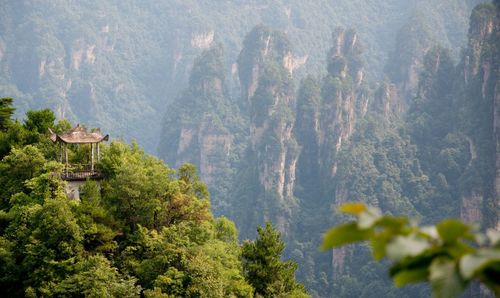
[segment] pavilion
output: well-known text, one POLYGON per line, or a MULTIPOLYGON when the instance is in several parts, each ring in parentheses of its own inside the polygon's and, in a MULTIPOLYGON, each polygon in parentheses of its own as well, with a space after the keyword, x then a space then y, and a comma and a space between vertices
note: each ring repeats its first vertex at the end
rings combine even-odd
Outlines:
POLYGON ((57 134, 50 129, 49 130, 51 141, 59 143, 59 160, 62 164, 64 158, 65 170, 62 176, 62 180, 73 181, 84 181, 88 178, 95 179, 102 179, 102 174, 96 170, 94 160, 96 154, 98 162, 100 159, 100 142, 109 140, 109 135, 102 136, 99 128, 89 132, 85 127, 78 125, 65 133, 57 134), (70 168, 68 157, 68 144, 75 144, 79 145, 84 144, 90 144, 90 164, 78 169, 70 168))

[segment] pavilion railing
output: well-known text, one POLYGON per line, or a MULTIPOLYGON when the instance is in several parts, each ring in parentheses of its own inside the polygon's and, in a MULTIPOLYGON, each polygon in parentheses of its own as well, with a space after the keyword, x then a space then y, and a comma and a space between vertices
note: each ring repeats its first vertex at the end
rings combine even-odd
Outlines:
POLYGON ((102 172, 98 169, 96 168, 92 169, 90 165, 78 165, 76 166, 71 166, 67 168, 64 169, 62 175, 61 173, 61 178, 64 180, 74 181, 90 179, 102 179, 104 176, 102 172))

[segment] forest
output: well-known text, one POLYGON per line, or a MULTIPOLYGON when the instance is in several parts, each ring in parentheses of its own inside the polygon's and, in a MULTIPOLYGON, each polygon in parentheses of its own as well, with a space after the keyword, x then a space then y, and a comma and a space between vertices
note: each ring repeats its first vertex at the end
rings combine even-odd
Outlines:
MULTIPOLYGON (((61 175, 64 165, 56 161, 58 148, 47 136, 47 130, 66 131, 71 124, 64 120, 55 123, 54 113, 47 109, 29 111, 23 123, 10 118, 14 110, 11 98, 1 98, 0 103, 0 137, 2 148, 0 167, 1 199, 0 222, 0 265, 2 294, 11 297, 255 297, 307 297, 304 286, 296 281, 294 275, 297 265, 294 261, 281 261, 284 245, 277 230, 269 223, 257 229, 258 238, 240 243, 235 223, 224 217, 214 217, 210 210, 209 195, 205 184, 200 181, 193 166, 187 163, 177 170, 170 169, 161 161, 147 154, 136 144, 128 145, 117 140, 102 149, 102 158, 96 166, 105 174, 105 180, 97 182, 89 179, 81 188, 81 200, 69 200, 61 175)), ((85 163, 88 153, 88 145, 71 145, 69 157, 72 164, 85 163)))
MULTIPOLYGON (((500 220, 500 1, 458 0, 426 1, 290 1, 268 0, 236 1, 92 1, 80 3, 40 1, 7 1, 0 10, 0 62, 0 183, 1 285, 12 296, 28 296, 257 297, 491 297, 499 292, 495 281, 499 275, 498 234, 500 220), (106 177, 101 181, 88 180, 80 189, 80 200, 69 200, 57 148, 47 132, 65 133, 78 123, 110 133, 111 141, 102 147, 96 167, 106 177)), ((70 145, 68 157, 71 165, 89 164, 89 145, 70 145)))

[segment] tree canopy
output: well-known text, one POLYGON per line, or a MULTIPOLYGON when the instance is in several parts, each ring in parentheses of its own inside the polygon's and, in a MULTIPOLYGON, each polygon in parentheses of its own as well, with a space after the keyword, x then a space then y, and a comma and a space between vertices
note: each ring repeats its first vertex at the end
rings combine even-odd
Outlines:
MULTIPOLYGON (((199 180, 195 166, 186 163, 176 170, 168 167, 160 160, 147 154, 136 144, 128 145, 117 140, 101 147, 101 158, 96 166, 106 177, 100 181, 87 180, 80 189, 80 200, 70 200, 66 192, 67 182, 60 179, 64 166, 56 161, 57 145, 48 140, 47 127, 61 132, 69 127, 67 120, 56 123, 54 115, 50 110, 28 111, 25 123, 11 119, 12 113, 5 118, 6 128, 0 132, 1 146, 5 151, 0 160, 0 284, 3 294, 13 297, 63 296, 80 297, 248 297, 261 295, 254 288, 259 283, 254 275, 245 274, 248 262, 242 261, 242 254, 248 244, 240 245, 237 238, 238 232, 233 222, 223 217, 215 218, 210 211, 209 193, 205 184, 199 180)), ((271 275, 276 275, 272 293, 286 293, 302 287, 294 279, 295 264, 279 261, 284 247, 276 231, 267 229, 262 237, 268 234, 277 241, 274 255, 271 269, 278 265, 278 271, 269 271, 271 275)), ((75 163, 86 162, 78 146, 69 146, 70 160, 75 163)))

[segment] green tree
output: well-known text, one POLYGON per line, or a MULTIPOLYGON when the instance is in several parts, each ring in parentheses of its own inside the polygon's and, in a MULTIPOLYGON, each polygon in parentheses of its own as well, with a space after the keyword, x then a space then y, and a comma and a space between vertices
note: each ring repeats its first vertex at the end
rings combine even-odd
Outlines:
POLYGON ((233 241, 226 242, 216 238, 217 233, 212 221, 206 221, 199 223, 185 221, 163 228, 159 231, 151 230, 141 226, 133 233, 133 242, 123 250, 120 259, 123 268, 135 275, 139 280, 141 285, 146 289, 145 294, 149 297, 162 294, 166 294, 175 297, 250 297, 253 290, 243 276, 239 259, 239 246, 233 241))
POLYGON ((44 165, 46 161, 42 153, 36 147, 29 145, 19 149, 14 148, 9 155, 5 156, 0 162, 0 186, 1 184, 0 193, 1 202, 0 207, 3 209, 7 209, 11 196, 15 194, 26 190, 25 181, 41 174, 44 165))
POLYGON ((397 287, 420 282, 430 282, 434 297, 457 297, 472 281, 480 281, 496 294, 500 296, 500 232, 489 229, 485 235, 477 232, 471 227, 455 219, 446 219, 433 226, 418 227, 415 223, 404 217, 384 215, 376 208, 366 206, 360 203, 351 203, 340 206, 340 212, 357 216, 357 221, 348 222, 334 227, 325 234, 322 249, 329 249, 363 241, 369 241, 374 259, 379 261, 386 257, 392 262, 389 273, 397 287))
POLYGON ((75 272, 59 283, 56 287, 54 291, 58 296, 69 297, 122 297, 126 298, 133 297, 139 297, 141 287, 136 285, 136 279, 120 274, 116 268, 112 267, 111 263, 103 255, 99 255, 90 256, 75 264, 75 272))
POLYGON ((255 289, 254 297, 308 297, 303 286, 295 280, 295 272, 298 266, 294 261, 282 261, 281 257, 285 247, 284 243, 281 239, 279 231, 275 230, 270 222, 267 222, 265 227, 257 227, 258 236, 255 241, 247 241, 243 244, 242 251, 242 260, 244 273, 247 280, 255 289))
POLYGON ((13 99, 11 98, 0 98, 0 131, 3 131, 7 129, 8 124, 12 121, 11 118, 15 110, 13 106, 13 99))
POLYGON ((48 132, 48 128, 52 128, 54 126, 54 122, 56 118, 53 112, 49 109, 43 109, 41 110, 32 110, 27 112, 25 121, 24 125, 29 131, 36 132, 40 134, 45 134, 48 132))
POLYGON ((26 291, 26 296, 30 293, 38 295, 53 295, 55 282, 62 280, 71 273, 73 264, 81 255, 83 251, 81 230, 76 221, 70 207, 71 202, 65 199, 50 199, 41 205, 36 203, 22 206, 17 206, 13 208, 14 215, 13 219, 5 232, 5 236, 13 244, 10 251, 15 259, 17 265, 15 271, 11 272, 11 280, 4 287, 13 291, 7 293, 12 296, 18 296, 21 291, 26 291))
POLYGON ((88 180, 80 189, 80 202, 73 207, 79 225, 82 229, 84 237, 83 243, 86 250, 88 251, 104 253, 113 253, 116 249, 118 244, 115 238, 119 233, 117 223, 110 211, 102 202, 101 189, 99 185, 96 181, 88 180))

